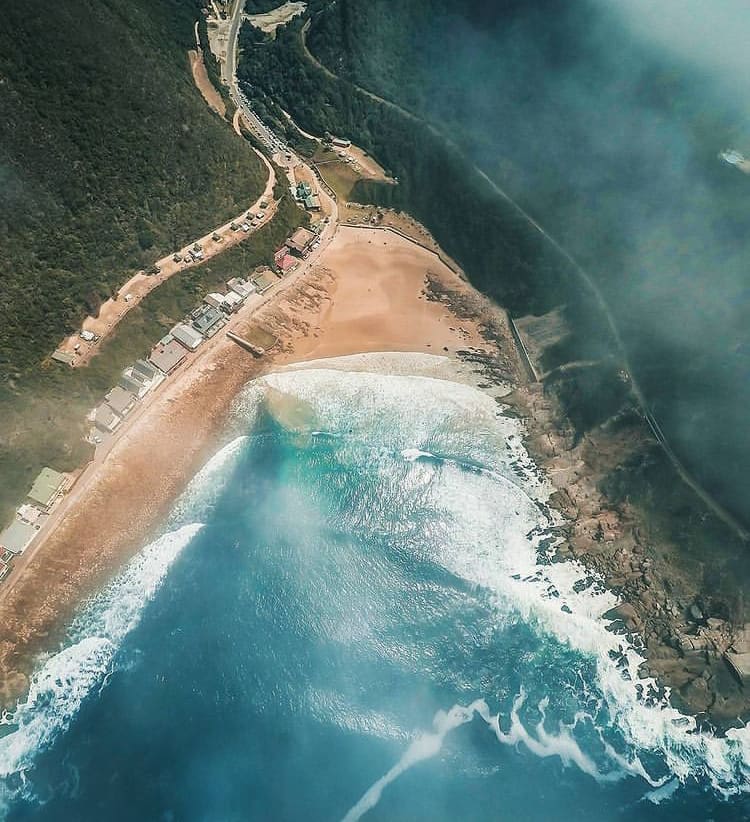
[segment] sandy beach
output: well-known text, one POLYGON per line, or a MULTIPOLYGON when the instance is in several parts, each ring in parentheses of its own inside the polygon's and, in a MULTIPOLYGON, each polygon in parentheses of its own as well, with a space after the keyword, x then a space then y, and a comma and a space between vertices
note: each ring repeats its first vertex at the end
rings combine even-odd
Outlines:
MULTIPOLYGON (((222 336, 162 386, 132 424, 125 424, 114 445, 83 488, 79 488, 53 531, 34 547, 34 552, 0 594, 0 674, 2 702, 9 705, 24 692, 39 653, 56 649, 78 604, 108 581, 138 549, 156 533, 171 505, 201 465, 219 446, 234 397, 249 380, 281 365, 318 358, 379 351, 405 351, 454 355, 470 348, 490 354, 482 329, 491 316, 502 325, 503 316, 433 253, 392 232, 343 226, 313 268, 295 281, 283 282, 265 304, 232 328, 240 334, 254 324, 279 338, 275 350, 260 360, 222 336), (451 304, 472 308, 456 312, 451 304)), ((511 335, 493 354, 508 372, 518 373, 511 335)))

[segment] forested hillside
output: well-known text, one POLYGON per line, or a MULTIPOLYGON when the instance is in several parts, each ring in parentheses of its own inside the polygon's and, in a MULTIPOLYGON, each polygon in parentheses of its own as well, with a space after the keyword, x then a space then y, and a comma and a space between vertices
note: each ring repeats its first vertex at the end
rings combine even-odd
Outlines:
POLYGON ((584 290, 579 279, 561 278, 566 266, 535 248, 538 235, 519 245, 523 230, 501 206, 476 197, 483 188, 469 170, 474 163, 491 176, 572 252, 601 286, 614 312, 634 370, 658 419, 688 465, 742 517, 750 484, 750 442, 744 434, 745 409, 750 402, 750 340, 747 287, 750 178, 718 160, 718 152, 727 146, 750 147, 750 122, 740 107, 688 61, 636 39, 598 0, 566 5, 543 0, 479 4, 465 0, 417 0, 399 5, 383 0, 342 0, 334 4, 316 4, 307 42, 312 54, 342 79, 321 78, 287 32, 287 45, 276 54, 258 50, 255 58, 278 74, 262 80, 305 127, 343 131, 366 145, 406 183, 395 196, 419 215, 466 267, 474 282, 516 312, 537 311, 551 302, 563 303, 577 334, 548 361, 605 356, 609 349, 590 333, 596 322, 578 302, 584 290), (459 145, 463 167, 418 123, 379 108, 354 90, 356 85, 395 101, 459 145), (544 258, 549 274, 538 267, 544 258))
POLYGON ((185 52, 194 45, 193 24, 201 12, 196 0, 32 0, 22 3, 3 2, 0 40, 0 382, 36 366, 85 313, 92 311, 135 269, 234 214, 261 192, 266 173, 257 158, 220 118, 210 112, 192 83, 185 52))

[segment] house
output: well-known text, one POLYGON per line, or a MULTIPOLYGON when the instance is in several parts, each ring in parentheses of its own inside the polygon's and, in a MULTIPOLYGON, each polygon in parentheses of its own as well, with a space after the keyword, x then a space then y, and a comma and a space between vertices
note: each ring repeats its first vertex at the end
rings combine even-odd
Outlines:
POLYGON ((72 367, 74 363, 75 359, 74 355, 70 353, 59 350, 57 350, 50 356, 54 361, 62 363, 72 367))
POLYGON ((286 245, 281 246, 274 254, 274 260, 277 265, 283 258, 289 254, 289 247, 286 245))
POLYGON ((250 296, 256 290, 253 284, 239 278, 233 278, 226 283, 231 292, 236 294, 243 300, 250 296))
POLYGON ((118 427, 123 420, 105 401, 96 408, 94 415, 94 424, 100 430, 106 433, 113 433, 118 427))
POLYGON ((293 191, 296 200, 301 201, 301 202, 312 196, 314 192, 311 185, 305 181, 301 181, 297 183, 296 187, 293 191))
POLYGON ((252 281, 259 293, 263 293, 273 286, 275 281, 270 272, 263 272, 254 277, 252 281))
POLYGON ((238 294, 232 291, 230 291, 226 296, 225 294, 223 309, 226 313, 234 313, 239 310, 243 302, 243 298, 238 294))
POLYGON ((28 495, 29 500, 42 510, 46 511, 50 509, 59 495, 63 491, 67 479, 66 475, 58 472, 46 466, 36 478, 28 495))
POLYGON ((42 513, 39 509, 34 506, 24 502, 17 510, 17 516, 24 522, 31 524, 36 524, 42 513))
POLYGON ((124 370, 120 379, 119 384, 122 388, 133 394, 140 399, 159 384, 164 379, 164 375, 156 368, 152 365, 142 360, 139 360, 130 367, 124 370))
POLYGON ((219 293, 214 292, 208 294, 204 299, 204 303, 211 307, 221 310, 224 307, 225 297, 219 293))
POLYGON ((309 247, 316 237, 313 233, 304 227, 299 227, 294 233, 286 242, 286 244, 290 251, 301 256, 308 251, 309 247))
POLYGON ((288 254, 276 264, 279 271, 283 274, 287 273, 296 267, 299 263, 299 259, 298 259, 288 254))
POLYGON ((132 367, 133 374, 139 379, 149 380, 153 382, 160 380, 161 376, 160 370, 150 363, 142 359, 140 359, 135 361, 132 367))
POLYGON ((132 410, 136 404, 137 398, 134 394, 130 392, 118 385, 109 391, 105 396, 105 401, 119 417, 125 418, 132 410))
POLYGON ((203 341, 203 337, 194 328, 182 323, 179 323, 172 328, 170 332, 174 339, 190 351, 194 351, 203 341))
POLYGON ((38 528, 34 525, 15 519, 0 535, 0 550, 5 551, 9 551, 13 554, 19 554, 23 552, 38 532, 38 528))
POLYGON ((206 305, 201 312, 199 316, 195 318, 192 325, 195 330, 208 339, 218 332, 225 323, 223 312, 211 306, 206 305))
POLYGON ((132 394, 138 399, 140 399, 147 394, 150 388, 150 384, 146 382, 140 382, 132 373, 132 369, 125 369, 122 374, 118 382, 119 387, 132 394))
POLYGON ((169 375, 182 363, 186 356, 185 350, 177 341, 169 335, 170 339, 165 343, 159 343, 152 351, 149 357, 149 362, 165 375, 169 375))

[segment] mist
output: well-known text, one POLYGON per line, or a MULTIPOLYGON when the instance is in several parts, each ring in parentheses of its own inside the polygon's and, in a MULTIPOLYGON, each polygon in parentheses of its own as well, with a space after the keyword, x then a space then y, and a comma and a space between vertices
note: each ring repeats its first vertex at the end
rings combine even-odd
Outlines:
MULTIPOLYGON (((420 43, 395 43, 394 51, 417 48, 417 76, 401 97, 460 142, 467 155, 548 229, 599 283, 616 318, 632 366, 653 411, 680 456, 703 483, 739 516, 747 519, 745 500, 750 488, 750 442, 745 433, 746 409, 750 403, 750 253, 748 249, 750 176, 719 158, 728 147, 750 156, 750 125, 744 99, 750 67, 750 20, 734 0, 720 4, 601 0, 565 5, 540 1, 528 3, 435 5, 435 14, 420 32, 420 43)), ((576 287, 574 283, 567 306, 572 324, 576 319, 576 287)))

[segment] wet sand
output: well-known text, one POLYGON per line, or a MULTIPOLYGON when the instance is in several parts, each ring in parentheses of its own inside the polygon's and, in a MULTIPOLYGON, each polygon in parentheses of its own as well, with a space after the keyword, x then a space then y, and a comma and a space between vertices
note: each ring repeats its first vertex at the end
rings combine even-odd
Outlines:
MULTIPOLYGON (((312 359, 378 351, 408 351, 449 355, 476 345, 484 351, 488 345, 482 334, 483 312, 503 317, 434 254, 391 232, 342 227, 317 264, 232 330, 241 335, 256 326, 278 337, 277 347, 260 360, 222 336, 164 384, 132 424, 125 424, 117 441, 51 533, 44 538, 8 588, 0 592, 0 701, 8 705, 25 691, 39 654, 58 648, 66 627, 80 602, 107 582, 140 547, 157 534, 171 505, 203 463, 220 446, 233 401, 247 381, 280 365, 312 359), (457 296, 462 305, 472 304, 472 316, 458 317, 436 294, 457 296)), ((515 354, 509 334, 503 358, 512 370, 515 354)))

